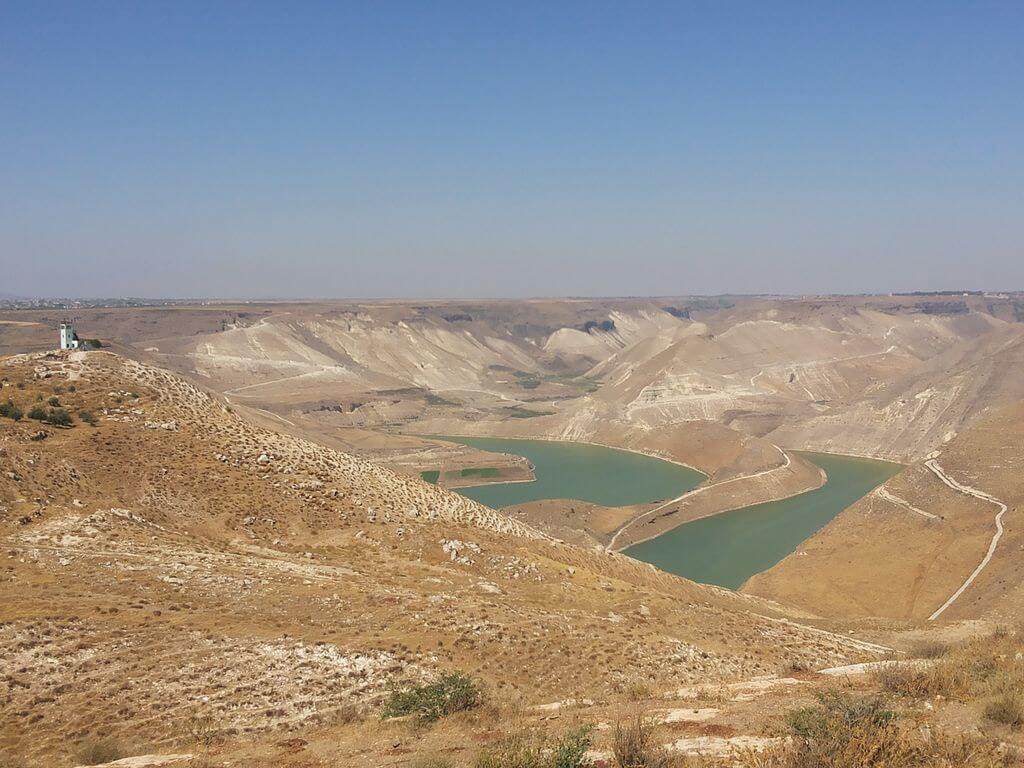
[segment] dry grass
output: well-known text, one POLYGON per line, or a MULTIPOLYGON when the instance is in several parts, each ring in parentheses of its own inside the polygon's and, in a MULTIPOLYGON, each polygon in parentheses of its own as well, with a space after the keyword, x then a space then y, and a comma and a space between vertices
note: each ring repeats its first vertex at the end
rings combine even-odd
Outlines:
POLYGON ((884 700, 876 697, 857 698, 837 692, 821 694, 819 705, 794 711, 789 718, 791 739, 788 743, 760 752, 748 752, 738 756, 738 765, 745 768, 990 768, 1011 764, 1000 751, 996 742, 963 735, 930 734, 913 723, 904 723, 884 700))
POLYGON ((1024 698, 1019 691, 1006 691, 986 706, 984 712, 986 718, 994 722, 1018 728, 1024 723, 1024 698))
POLYGON ((889 665, 878 670, 874 675, 876 681, 884 691, 904 698, 921 699, 940 697, 968 701, 995 696, 1004 696, 1021 690, 1024 685, 1024 643, 1018 634, 1000 630, 987 637, 977 639, 957 647, 948 649, 932 663, 889 665))
POLYGON ((613 745, 613 753, 618 768, 682 768, 686 761, 683 757, 670 754, 654 743, 653 725, 644 718, 640 713, 627 720, 618 722, 615 727, 613 745))
POLYGON ((917 641, 910 646, 909 654, 912 658, 923 659, 937 659, 946 655, 951 649, 950 644, 944 641, 938 640, 927 639, 917 641))
POLYGON ((109 762, 123 758, 129 755, 129 750, 118 740, 111 738, 90 738, 79 742, 74 751, 74 757, 79 764, 86 765, 95 765, 109 762))
POLYGON ((539 733, 524 731, 512 734, 496 745, 485 750, 479 755, 475 763, 475 768, 587 768, 592 764, 585 755, 591 744, 590 728, 582 727, 567 732, 559 739, 553 741, 539 733))

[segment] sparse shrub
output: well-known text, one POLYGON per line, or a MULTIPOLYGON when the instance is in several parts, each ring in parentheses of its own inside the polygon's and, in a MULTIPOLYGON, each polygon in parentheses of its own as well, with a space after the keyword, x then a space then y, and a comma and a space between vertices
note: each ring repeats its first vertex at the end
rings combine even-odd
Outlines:
POLYGON ((475 768, 587 768, 593 764, 586 756, 591 744, 591 728, 581 727, 567 733, 553 743, 546 739, 535 734, 523 733, 515 734, 504 739, 497 745, 482 752, 475 761, 475 768))
POLYGON ((839 692, 827 691, 819 694, 819 705, 798 709, 790 712, 787 719, 790 730, 794 736, 803 742, 817 746, 824 745, 830 748, 835 740, 843 741, 853 730, 867 728, 879 729, 897 720, 896 714, 878 697, 855 697, 839 692))
POLYGON ((451 762, 444 758, 430 756, 432 757, 422 757, 415 760, 412 764, 412 768, 454 768, 451 762))
POLYGON ((985 717, 994 722, 1018 728, 1024 723, 1024 699, 1018 691, 1008 691, 987 705, 984 711, 985 717))
POLYGON ((804 743, 782 744, 760 751, 748 750, 736 756, 738 760, 727 764, 741 768, 994 768, 1013 764, 996 742, 964 734, 950 735, 940 732, 928 735, 916 729, 898 727, 892 724, 880 727, 863 727, 835 742, 840 746, 833 750, 822 752, 804 743))
POLYGON ((75 750, 75 757, 78 762, 85 765, 95 765, 113 761, 128 756, 127 751, 121 743, 114 739, 108 738, 90 738, 79 743, 75 750))
POLYGON ((86 410, 82 410, 78 412, 79 418, 85 423, 89 424, 91 426, 95 426, 97 423, 97 419, 95 415, 90 411, 86 410))
POLYGON ((619 721, 614 728, 613 753, 618 768, 673 768, 682 764, 682 758, 670 754, 653 742, 653 726, 639 714, 626 722, 619 721))
POLYGON ((738 765, 744 768, 988 768, 1006 764, 996 742, 967 735, 950 736, 940 732, 926 732, 911 724, 904 725, 882 699, 875 697, 857 698, 839 693, 826 693, 819 697, 819 705, 792 711, 788 718, 793 739, 760 752, 749 751, 738 756, 738 765))
POLYGON ((34 420, 43 421, 47 419, 47 412, 43 407, 36 405, 29 409, 28 416, 29 418, 34 420))
POLYGON ((591 745, 591 728, 583 727, 569 732, 554 745, 547 763, 548 768, 583 768, 592 764, 586 755, 591 745))
POLYGON ((535 736, 522 733, 507 736, 497 744, 483 751, 477 758, 474 764, 474 768, 542 768, 544 761, 541 740, 535 736))
POLYGON ((345 704, 336 709, 332 714, 329 719, 332 724, 341 725, 345 725, 361 720, 361 715, 360 710, 353 704, 345 704))
POLYGON ((0 768, 30 768, 33 764, 29 763, 27 759, 19 755, 5 751, 0 751, 0 768))
POLYGON ((909 655, 914 658, 923 659, 935 659, 943 657, 949 652, 950 648, 949 644, 943 641, 937 640, 923 640, 914 643, 910 649, 909 655))
POLYGON ((60 402, 59 398, 55 396, 51 396, 47 401, 49 406, 54 407, 60 407, 60 402))
POLYGON ((626 683, 624 687, 623 692, 628 700, 634 702, 645 700, 651 698, 652 694, 651 687, 644 681, 635 679, 626 683))
POLYGON ((959 646, 948 648, 944 654, 932 663, 925 661, 900 665, 890 664, 876 671, 875 679, 884 690, 902 697, 920 699, 938 696, 964 701, 993 696, 1021 689, 1024 684, 1024 646, 1020 637, 1003 630, 998 630, 990 636, 976 639, 959 646))
POLYGON ((220 734, 214 719, 208 716, 200 716, 198 715, 191 718, 187 724, 189 735, 194 742, 204 746, 209 746, 216 742, 220 734))
POLYGON ((874 680, 884 692, 905 698, 921 699, 942 696, 949 698, 957 697, 970 688, 971 681, 963 676, 960 670, 951 665, 935 665, 929 666, 898 664, 887 664, 873 671, 874 680))
POLYGON ((469 710, 480 706, 484 699, 482 691, 476 682, 465 673, 453 672, 443 674, 430 683, 393 690, 384 706, 382 717, 389 718, 412 715, 423 724, 433 723, 442 717, 461 711, 469 710))
POLYGON ((5 403, 0 403, 0 416, 13 419, 15 421, 20 421, 24 414, 21 408, 16 405, 12 400, 9 400, 5 403))
POLYGON ((91 338, 93 339, 88 339, 86 343, 90 346, 94 348, 101 348, 104 346, 100 339, 96 338, 91 338))

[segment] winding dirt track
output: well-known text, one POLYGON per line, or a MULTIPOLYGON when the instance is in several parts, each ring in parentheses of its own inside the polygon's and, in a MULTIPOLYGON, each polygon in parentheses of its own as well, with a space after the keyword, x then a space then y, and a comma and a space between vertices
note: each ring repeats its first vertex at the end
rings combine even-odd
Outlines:
POLYGON ((969 486, 964 485, 949 477, 934 458, 926 461, 925 465, 944 483, 955 490, 993 504, 997 505, 1000 509, 995 518, 996 531, 985 555, 979 564, 960 587, 928 618, 929 622, 937 619, 949 606, 953 604, 972 583, 991 560, 997 545, 1003 534, 1002 518, 1007 510, 1007 505, 990 495, 969 486))

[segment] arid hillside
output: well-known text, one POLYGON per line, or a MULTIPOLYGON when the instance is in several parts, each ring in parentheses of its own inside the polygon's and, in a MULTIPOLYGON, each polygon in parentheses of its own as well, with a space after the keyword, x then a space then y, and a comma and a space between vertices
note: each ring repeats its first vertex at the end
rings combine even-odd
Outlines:
POLYGON ((991 412, 926 459, 916 463, 849 508, 777 566, 752 578, 744 590, 797 605, 826 616, 879 616, 920 619, 964 619, 982 617, 1013 626, 1024 616, 1024 593, 1021 585, 1024 572, 1024 530, 1019 515, 1024 506, 1024 402, 991 412))
MULTIPOLYGON (((335 725, 358 712, 374 711, 390 684, 427 679, 445 670, 462 670, 528 705, 584 697, 612 700, 637 681, 654 688, 752 678, 785 668, 813 669, 876 657, 882 650, 847 632, 837 634, 795 623, 795 615, 754 598, 694 585, 617 555, 570 546, 440 488, 305 440, 253 426, 222 399, 162 370, 102 351, 11 356, 0 363, 0 401, 10 404, 0 419, 0 534, 5 555, 0 584, 0 751, 69 766, 79 744, 108 737, 158 750, 192 746, 205 733, 226 741, 335 725)), ((372 753, 349 765, 378 765, 372 753)))

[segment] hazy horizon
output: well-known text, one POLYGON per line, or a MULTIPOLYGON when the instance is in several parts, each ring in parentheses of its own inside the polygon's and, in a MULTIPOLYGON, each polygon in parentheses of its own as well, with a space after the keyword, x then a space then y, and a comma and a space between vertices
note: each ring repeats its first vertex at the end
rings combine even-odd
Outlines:
POLYGON ((1024 290, 1024 45, 1024 5, 1004 1, 941 7, 921 2, 830 7, 797 4, 527 3, 505 6, 458 2, 431 4, 108 3, 102 4, 0 4, 0 96, 10 108, 0 123, 0 293, 26 296, 279 299, 628 297, 741 294, 828 295, 944 290, 1024 290))

